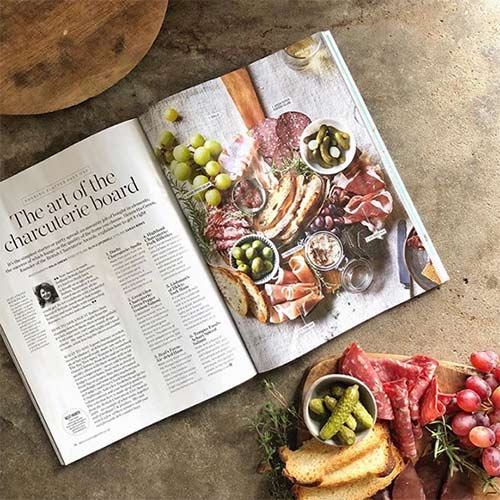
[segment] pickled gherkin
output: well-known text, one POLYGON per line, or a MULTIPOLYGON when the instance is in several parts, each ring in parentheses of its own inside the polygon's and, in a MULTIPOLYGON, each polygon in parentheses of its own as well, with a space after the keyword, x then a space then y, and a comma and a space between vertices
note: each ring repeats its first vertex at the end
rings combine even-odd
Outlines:
MULTIPOLYGON (((359 425, 362 429, 366 429, 371 428, 374 424, 373 418, 360 400, 355 405, 352 411, 352 414, 359 425)), ((345 390, 341 385, 336 384, 331 387, 331 393, 337 398, 341 397, 345 390)))
POLYGON ((342 425, 339 430, 337 434, 342 444, 349 445, 347 446, 353 445, 356 439, 356 435, 353 430, 349 428, 345 425, 342 425))
POLYGON ((335 407, 337 404, 338 400, 336 398, 326 395, 323 400, 326 407, 326 408, 332 412, 333 412, 335 407))
POLYGON ((344 391, 345 390, 343 386, 336 384, 332 386, 331 391, 332 395, 337 398, 339 398, 343 395, 344 391))
POLYGON ((320 398, 311 399, 309 403, 309 410, 313 413, 320 416, 325 415, 327 414, 327 410, 325 407, 324 401, 320 398))
POLYGON ((324 440, 330 439, 339 431, 341 427, 346 421, 359 399, 359 386, 355 384, 346 389, 338 402, 335 406, 333 411, 327 422, 322 428, 320 432, 319 437, 324 440))

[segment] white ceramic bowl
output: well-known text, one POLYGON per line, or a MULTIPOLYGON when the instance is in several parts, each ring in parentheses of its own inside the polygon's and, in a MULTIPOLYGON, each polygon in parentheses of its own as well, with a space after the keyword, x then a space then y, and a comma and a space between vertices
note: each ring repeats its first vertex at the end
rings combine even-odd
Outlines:
POLYGON ((319 119, 310 123, 304 130, 300 139, 300 151, 302 160, 313 170, 318 173, 324 175, 333 175, 338 173, 347 168, 353 160, 356 150, 356 143, 354 135, 349 127, 344 123, 331 119, 319 119), (337 166, 329 168, 325 168, 309 159, 308 154, 308 146, 304 142, 304 138, 305 138, 315 132, 317 132, 322 124, 330 125, 341 131, 349 134, 350 138, 350 147, 345 154, 345 161, 337 166))
POLYGON ((267 274, 258 280, 254 280, 256 285, 260 285, 264 284, 268 282, 275 277, 278 272, 280 263, 280 256, 278 251, 274 243, 269 239, 262 235, 254 233, 242 237, 235 243, 231 249, 230 256, 230 264, 233 269, 237 270, 236 264, 236 260, 232 255, 233 249, 238 246, 240 246, 248 242, 254 241, 256 239, 262 241, 264 245, 269 247, 272 249, 274 256, 273 269, 267 274))
MULTIPOLYGON (((303 401, 303 413, 304 421, 311 435, 321 442, 325 444, 337 447, 343 446, 332 439, 326 440, 320 439, 319 435, 321 428, 321 424, 310 416, 309 403, 312 399, 329 394, 332 385, 338 383, 346 386, 355 384, 359 385, 360 400, 373 418, 374 422, 377 420, 377 408, 375 399, 370 389, 361 381, 355 377, 339 374, 332 374, 321 377, 312 385, 303 401)), ((367 429, 356 433, 356 443, 365 438, 372 429, 367 429)))

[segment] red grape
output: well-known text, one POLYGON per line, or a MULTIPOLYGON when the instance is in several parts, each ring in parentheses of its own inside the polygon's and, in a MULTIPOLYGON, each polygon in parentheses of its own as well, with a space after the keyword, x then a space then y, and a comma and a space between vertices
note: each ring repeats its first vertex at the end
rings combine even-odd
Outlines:
POLYGON ((463 410, 467 412, 473 412, 478 411, 481 405, 481 399, 479 395, 474 391, 470 389, 465 389, 457 392, 457 403, 459 407, 463 410))
POLYGON ((471 414, 463 412, 461 412, 454 416, 452 423, 452 429, 455 435, 460 436, 467 436, 472 428, 476 426, 477 424, 475 417, 471 414))
POLYGON ((478 426, 490 426, 490 420, 488 416, 483 412, 479 412, 475 414, 474 415, 478 426))
POLYGON ((500 475, 500 450, 493 447, 489 447, 484 450, 482 456, 482 463, 483 467, 487 474, 491 476, 496 476, 500 475))
MULTIPOLYGON (((493 373, 487 373, 483 378, 485 382, 489 385, 492 391, 499 385, 498 380, 494 375, 493 373)), ((500 376, 500 372, 498 375, 500 376)))
POLYGON ((493 367, 492 373, 494 377, 495 377, 497 381, 500 380, 500 365, 499 365, 494 368, 493 367))
POLYGON ((479 448, 486 448, 494 445, 496 440, 496 436, 492 429, 488 427, 482 426, 476 426, 470 430, 468 437, 472 443, 479 448))
POLYGON ((487 399, 491 394, 492 390, 490 386, 489 386, 487 382, 477 375, 472 375, 467 378, 465 383, 465 387, 477 393, 482 400, 487 399))
POLYGON ((477 370, 485 372, 490 372, 494 368, 498 361, 498 357, 495 352, 489 351, 480 351, 472 353, 470 359, 472 364, 477 370))
POLYGON ((330 215, 326 215, 324 219, 325 221, 325 228, 328 230, 332 229, 334 224, 333 221, 333 219, 330 215))
POLYGON ((491 396, 491 400, 495 408, 499 409, 500 407, 500 387, 497 387, 493 392, 491 396))
POLYGON ((489 417, 491 424, 500 423, 500 409, 495 409, 495 410, 489 413, 489 417))
POLYGON ((317 216, 314 221, 315 226, 319 228, 323 228, 324 226, 324 217, 322 216, 317 216))
POLYGON ((448 415, 456 413, 460 411, 460 407, 457 405, 457 401, 456 397, 453 397, 450 401, 446 407, 446 415, 448 415))
POLYGON ((329 211, 328 207, 324 207, 321 211, 321 215, 325 216, 330 215, 330 211, 329 211))
POLYGON ((495 444, 499 445, 500 443, 500 423, 494 423, 496 424, 492 424, 490 427, 493 431, 495 434, 496 440, 495 444))

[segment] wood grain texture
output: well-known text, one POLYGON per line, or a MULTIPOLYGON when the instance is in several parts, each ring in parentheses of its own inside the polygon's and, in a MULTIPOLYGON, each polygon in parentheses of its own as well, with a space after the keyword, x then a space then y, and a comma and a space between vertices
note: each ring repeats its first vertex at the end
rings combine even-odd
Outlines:
POLYGON ((148 51, 160 30, 169 0, 40 0, 36 1, 16 0, 3 0, 0 14, 0 114, 38 114, 57 110, 77 104, 104 91, 125 76, 135 67, 148 51))
MULTIPOLYGON (((438 383, 440 391, 447 393, 453 393, 459 391, 464 387, 465 379, 475 372, 472 367, 460 364, 444 361, 439 361, 439 366, 437 370, 438 383)), ((335 356, 324 359, 313 365, 308 371, 305 376, 301 390, 300 397, 300 407, 302 408, 303 401, 312 384, 318 379, 323 376, 337 372, 337 366, 340 356, 335 356)), ((474 489, 474 500, 499 499, 499 495, 486 495, 482 493, 481 483, 473 478, 472 484, 474 489)), ((298 430, 297 440, 299 444, 306 440, 312 438, 305 426, 301 426, 298 430)), ((386 357, 399 360, 407 358, 409 356, 390 354, 372 353, 368 353, 369 357, 377 358, 386 357)), ((420 442, 418 447, 419 457, 430 444, 430 438, 424 435, 424 437, 420 442)))
POLYGON ((242 68, 225 75, 221 77, 224 84, 235 104, 247 128, 250 129, 265 118, 265 115, 258 97, 256 93, 249 73, 246 68, 242 68))

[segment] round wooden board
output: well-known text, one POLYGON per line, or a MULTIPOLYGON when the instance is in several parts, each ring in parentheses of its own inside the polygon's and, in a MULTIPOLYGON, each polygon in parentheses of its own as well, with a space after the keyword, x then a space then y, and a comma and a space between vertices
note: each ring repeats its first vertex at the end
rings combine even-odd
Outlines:
POLYGON ((169 0, 3 0, 0 12, 0 88, 0 114, 22 115, 43 113, 65 108, 79 103, 104 91, 129 73, 147 53, 161 28, 169 0))
MULTIPOLYGON (((449 393, 453 393, 458 391, 464 387, 465 379, 471 374, 475 373, 472 367, 440 360, 437 374, 439 387, 442 392, 449 393)), ((305 375, 300 393, 300 407, 301 409, 304 398, 312 384, 319 378, 325 375, 333 373, 337 373, 337 366, 340 356, 336 356, 321 360, 310 368, 305 375)), ((473 483, 475 500, 500 498, 498 495, 484 495, 481 490, 481 485, 479 481, 473 483)), ((298 429, 297 441, 300 443, 312 437, 304 426, 298 429)), ((400 355, 373 353, 367 353, 368 356, 376 358, 385 357, 402 360, 408 357, 400 355)), ((420 443, 419 451, 422 452, 425 447, 425 443, 420 443)))

